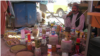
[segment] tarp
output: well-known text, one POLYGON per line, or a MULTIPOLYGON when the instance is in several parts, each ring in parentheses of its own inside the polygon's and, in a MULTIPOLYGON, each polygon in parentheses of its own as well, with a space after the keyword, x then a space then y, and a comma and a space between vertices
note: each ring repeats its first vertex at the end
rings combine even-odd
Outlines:
POLYGON ((7 5, 6 1, 0 1, 1 3, 1 34, 4 34, 5 30, 5 14, 7 10, 7 5))
POLYGON ((12 5, 11 1, 8 1, 8 4, 11 15, 13 15, 15 17, 14 11, 12 5))

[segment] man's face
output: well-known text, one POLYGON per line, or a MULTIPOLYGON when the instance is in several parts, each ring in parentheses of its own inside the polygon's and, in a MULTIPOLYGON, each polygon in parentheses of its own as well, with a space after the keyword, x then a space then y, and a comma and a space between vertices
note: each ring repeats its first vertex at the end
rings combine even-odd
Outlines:
POLYGON ((75 6, 73 6, 72 9, 73 14, 76 14, 78 12, 78 8, 75 6))

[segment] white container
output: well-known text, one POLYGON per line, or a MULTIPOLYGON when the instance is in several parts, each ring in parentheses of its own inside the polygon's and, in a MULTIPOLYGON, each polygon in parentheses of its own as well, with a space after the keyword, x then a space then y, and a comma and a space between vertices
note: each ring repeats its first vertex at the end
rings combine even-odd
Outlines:
POLYGON ((67 41, 64 39, 62 39, 61 44, 62 53, 63 52, 70 52, 71 50, 72 45, 72 41, 71 40, 67 41))
POLYGON ((54 45, 58 44, 58 35, 57 34, 53 35, 50 34, 49 37, 49 44, 54 45))
POLYGON ((24 39, 20 39, 20 44, 24 44, 25 45, 26 44, 26 40, 24 39))
POLYGON ((64 52, 62 52, 62 56, 68 56, 68 53, 64 52))

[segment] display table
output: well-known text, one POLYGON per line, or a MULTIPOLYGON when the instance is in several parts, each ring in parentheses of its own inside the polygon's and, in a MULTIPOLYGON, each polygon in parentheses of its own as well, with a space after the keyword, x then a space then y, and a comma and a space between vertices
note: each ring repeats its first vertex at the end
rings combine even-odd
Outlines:
POLYGON ((5 42, 1 37, 1 56, 15 56, 15 54, 10 52, 10 50, 9 52, 10 48, 6 46, 5 42))
MULTIPOLYGON (((16 54, 11 52, 10 51, 10 47, 8 47, 5 43, 5 42, 1 37, 1 56, 16 56, 16 54)), ((41 53, 42 51, 41 56, 47 56, 47 54, 46 53, 42 53, 47 50, 46 47, 41 47, 41 53)), ((61 52, 58 54, 57 51, 56 53, 52 53, 52 56, 62 56, 60 55, 59 55, 61 52)), ((33 53, 34 55, 34 52, 33 53)))

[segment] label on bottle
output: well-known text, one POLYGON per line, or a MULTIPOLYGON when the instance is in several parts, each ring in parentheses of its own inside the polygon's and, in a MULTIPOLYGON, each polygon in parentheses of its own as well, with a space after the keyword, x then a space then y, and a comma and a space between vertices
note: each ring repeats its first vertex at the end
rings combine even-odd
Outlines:
POLYGON ((52 54, 51 49, 48 49, 48 53, 47 56, 52 56, 52 54))
POLYGON ((51 31, 51 34, 54 35, 55 35, 55 31, 51 31))

